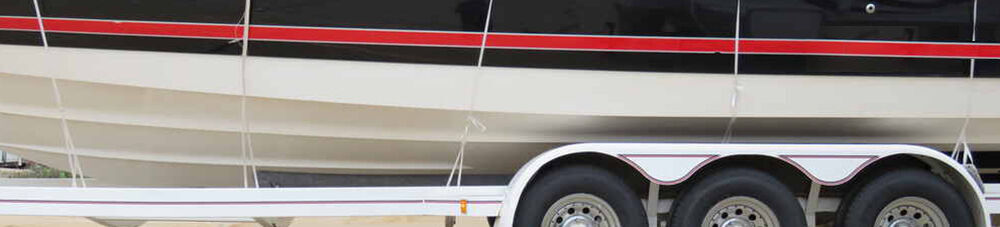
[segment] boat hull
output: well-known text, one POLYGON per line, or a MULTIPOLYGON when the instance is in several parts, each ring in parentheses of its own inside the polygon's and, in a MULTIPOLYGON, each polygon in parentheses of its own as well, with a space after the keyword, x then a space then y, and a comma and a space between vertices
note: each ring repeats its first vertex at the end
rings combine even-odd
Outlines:
MULTIPOLYGON (((732 121, 732 142, 773 143, 913 143, 950 151, 969 115, 968 140, 977 151, 1000 151, 1000 105, 995 105, 1000 79, 832 76, 672 73, 482 67, 257 57, 248 57, 246 61, 246 121, 252 144, 253 164, 258 170, 338 174, 447 174, 451 169, 470 116, 486 125, 485 130, 470 129, 463 168, 465 174, 510 174, 534 155, 562 145, 581 142, 721 142, 732 121)), ((0 145, 0 149, 61 169, 69 169, 60 119, 64 116, 84 173, 101 184, 121 186, 190 187, 242 186, 246 159, 241 148, 241 57, 235 56, 2 45, 0 73, 0 145), (56 81, 64 113, 57 108, 52 78, 56 81)))

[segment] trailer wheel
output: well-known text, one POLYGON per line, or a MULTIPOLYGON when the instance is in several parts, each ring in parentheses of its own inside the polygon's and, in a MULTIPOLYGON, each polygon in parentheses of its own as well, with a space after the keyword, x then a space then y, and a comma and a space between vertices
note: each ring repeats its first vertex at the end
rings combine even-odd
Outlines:
POLYGON ((601 168, 590 166, 570 166, 552 171, 535 180, 520 200, 514 220, 514 226, 532 226, 553 227, 576 226, 612 227, 646 227, 646 221, 645 215, 642 205, 635 192, 628 187, 622 178, 601 168))
POLYGON ((886 227, 897 226, 936 227, 944 227, 973 226, 972 213, 960 193, 939 177, 925 171, 917 169, 904 169, 885 173, 873 179, 853 193, 846 203, 839 208, 837 226, 845 227, 862 226, 886 227))
POLYGON ((718 227, 750 226, 759 227, 789 227, 806 226, 804 214, 801 206, 790 190, 776 178, 758 170, 749 168, 731 168, 716 172, 695 182, 680 195, 673 206, 669 226, 718 227))

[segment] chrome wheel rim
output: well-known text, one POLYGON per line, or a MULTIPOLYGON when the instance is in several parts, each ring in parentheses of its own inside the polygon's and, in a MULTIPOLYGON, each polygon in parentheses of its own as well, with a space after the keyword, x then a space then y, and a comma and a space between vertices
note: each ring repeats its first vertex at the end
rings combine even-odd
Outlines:
POLYGON ((612 207, 602 199, 593 195, 584 193, 577 193, 562 197, 550 206, 545 214, 542 222, 542 226, 553 227, 621 227, 620 221, 612 207))
POLYGON ((711 208, 710 208, 702 222, 701 227, 779 227, 777 216, 772 209, 762 202, 754 198, 743 196, 730 197, 718 202, 711 208))
POLYGON ((950 227, 946 217, 941 209, 932 202, 920 197, 902 197, 891 202, 880 211, 875 222, 874 227, 950 227))

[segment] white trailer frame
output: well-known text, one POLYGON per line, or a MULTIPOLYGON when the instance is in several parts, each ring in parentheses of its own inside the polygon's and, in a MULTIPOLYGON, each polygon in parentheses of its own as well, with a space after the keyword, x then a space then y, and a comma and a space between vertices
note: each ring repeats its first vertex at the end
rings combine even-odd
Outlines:
MULTIPOLYGON (((763 144, 669 144, 647 143, 584 143, 564 146, 542 153, 523 165, 507 186, 374 187, 308 188, 62 188, 40 187, 0 187, 0 215, 30 215, 88 217, 108 225, 114 222, 101 220, 251 220, 278 226, 273 220, 291 217, 417 215, 452 216, 498 216, 497 226, 510 227, 520 199, 533 178, 542 173, 547 165, 563 158, 583 154, 596 155, 625 163, 650 181, 646 214, 667 213, 671 199, 658 199, 659 186, 680 184, 697 173, 699 169, 719 160, 741 157, 768 158, 786 163, 802 172, 812 183, 808 197, 800 199, 811 223, 816 212, 835 210, 839 200, 835 198, 819 198, 821 187, 841 185, 848 182, 864 169, 887 157, 902 155, 911 156, 927 164, 933 172, 947 179, 962 195, 972 210, 977 226, 990 226, 990 214, 1000 213, 1000 193, 992 193, 993 189, 1000 190, 1000 185, 980 185, 965 167, 941 153, 925 147, 905 145, 763 144)), ((656 215, 649 215, 651 227, 656 225, 656 215)))

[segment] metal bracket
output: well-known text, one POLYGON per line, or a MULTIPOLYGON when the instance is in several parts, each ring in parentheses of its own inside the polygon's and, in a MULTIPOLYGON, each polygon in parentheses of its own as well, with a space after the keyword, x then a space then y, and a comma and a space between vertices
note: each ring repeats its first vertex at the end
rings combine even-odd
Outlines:
POLYGON ((808 227, 816 227, 816 213, 818 209, 819 201, 819 196, 821 187, 822 186, 812 181, 810 188, 809 193, 804 210, 808 227))
POLYGON ((648 221, 648 227, 658 227, 657 211, 659 210, 659 189, 660 185, 650 181, 648 195, 646 206, 646 213, 648 221))

